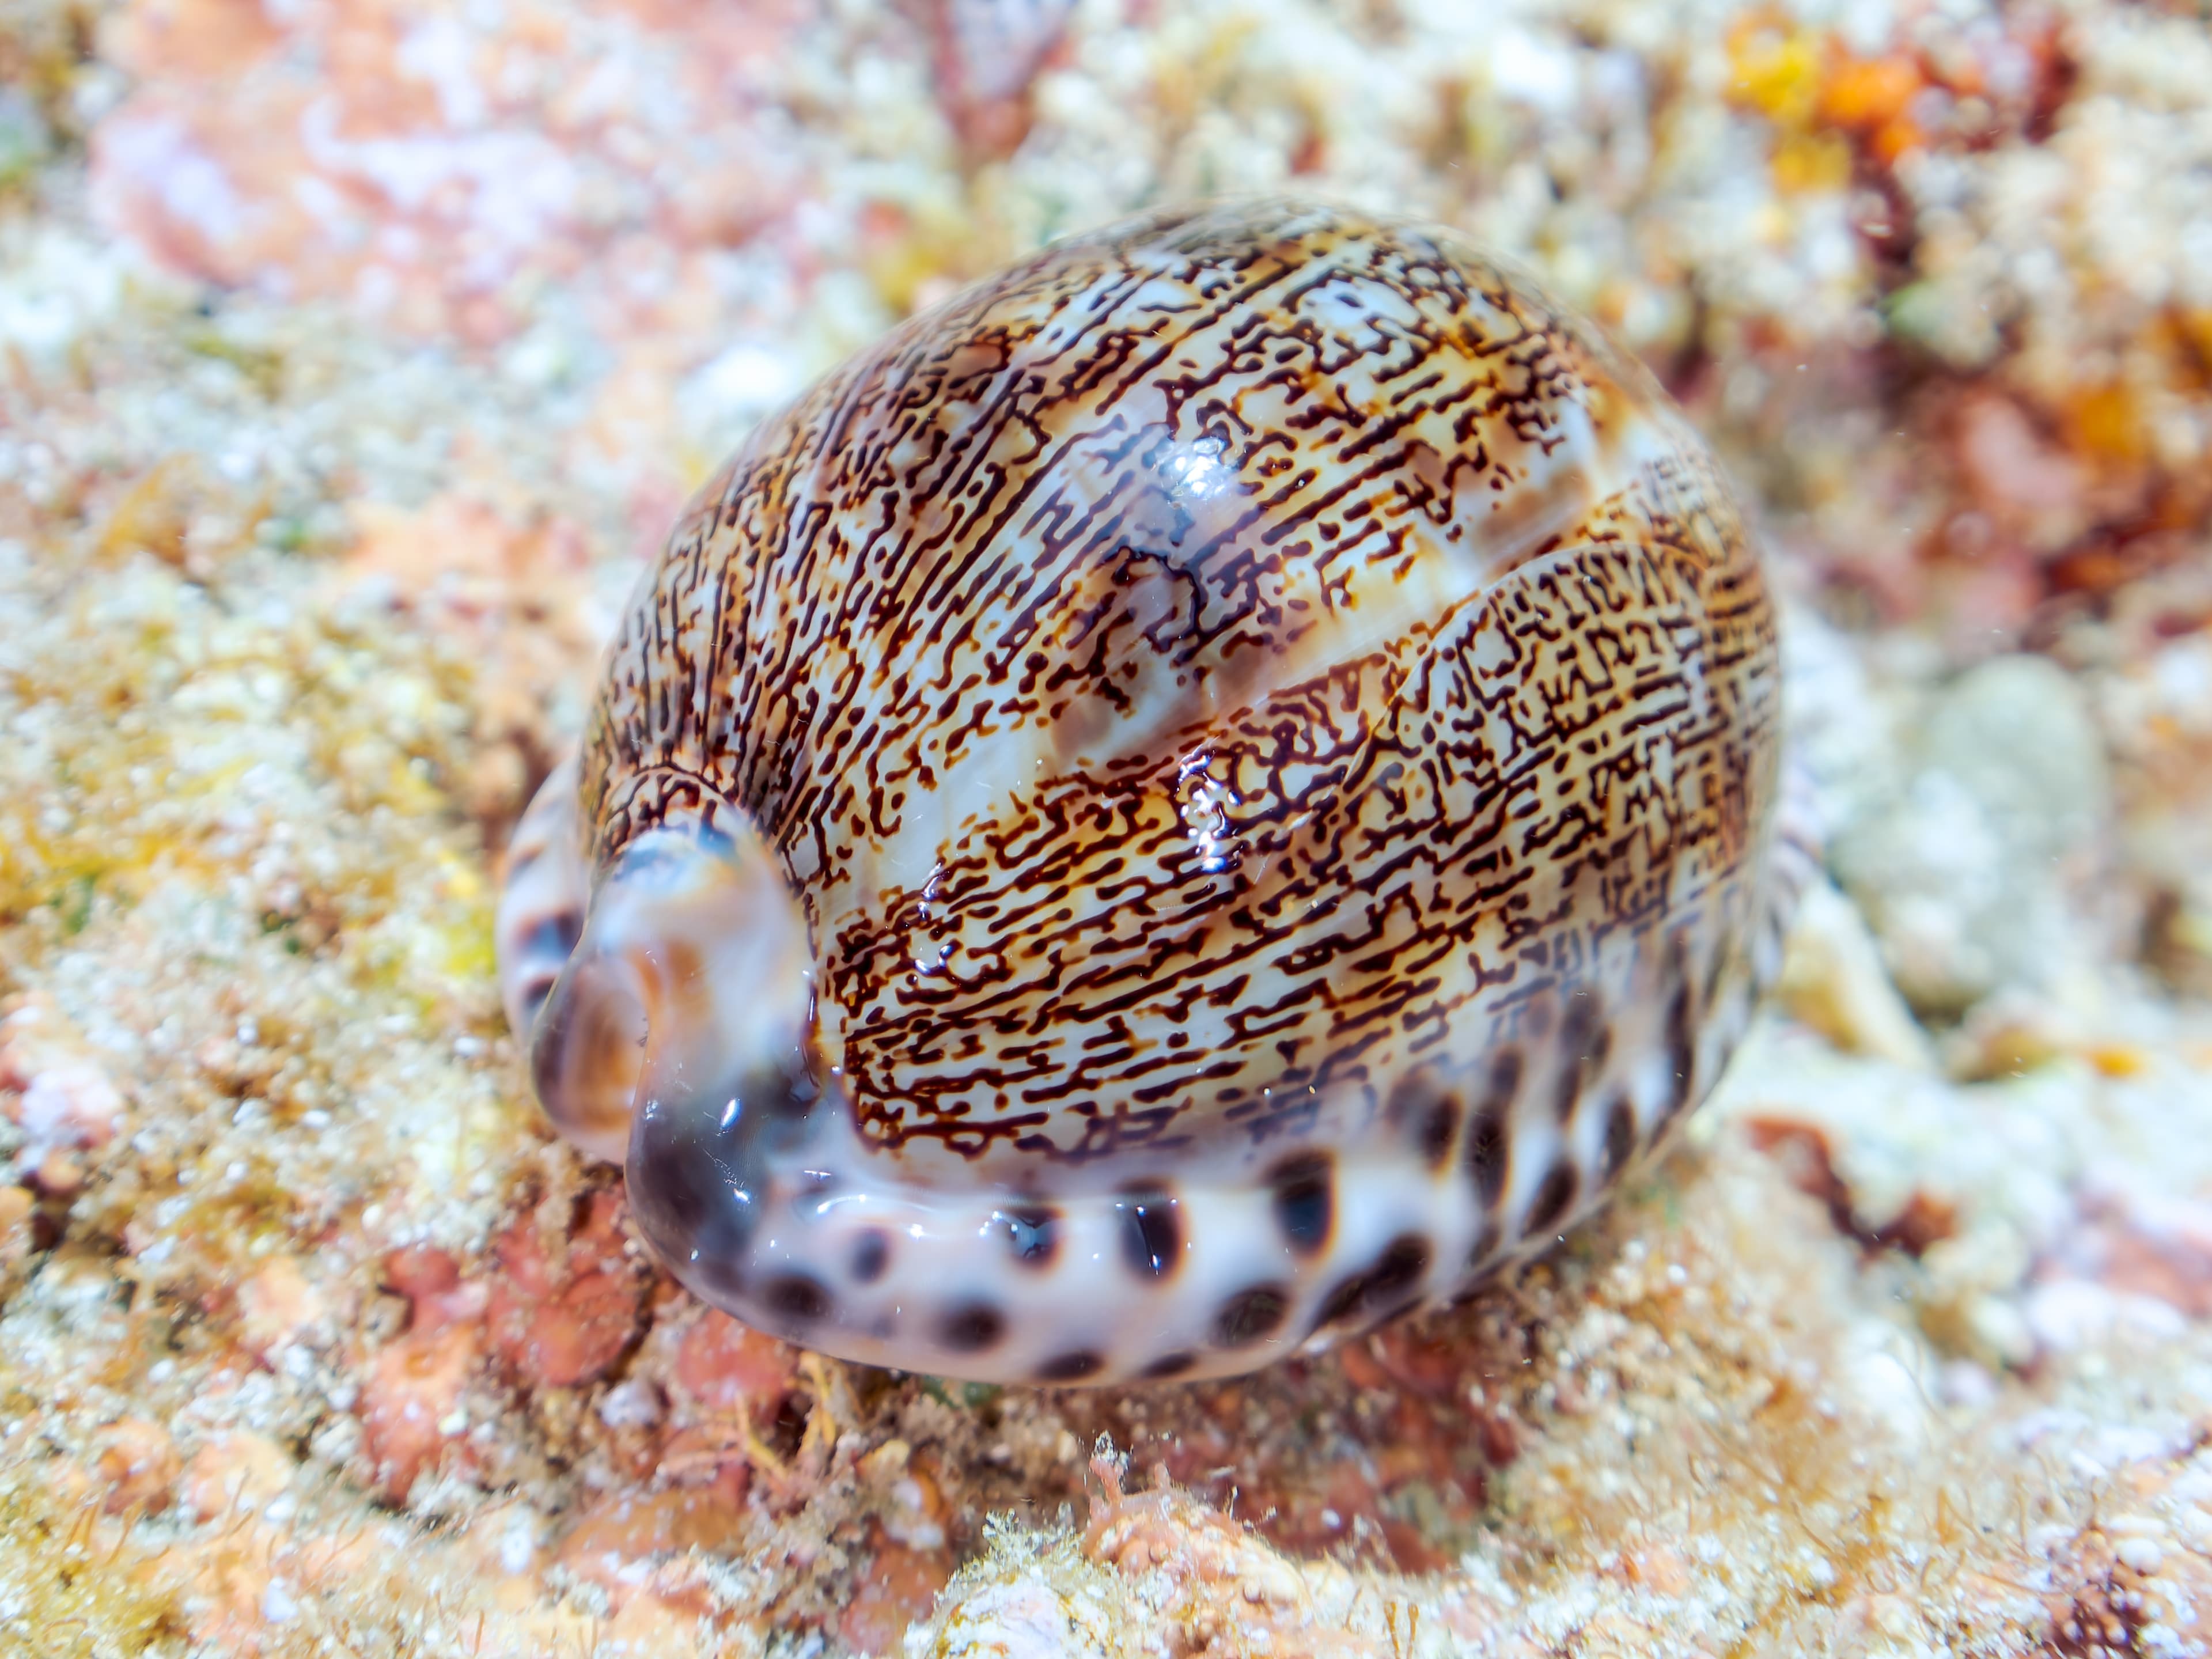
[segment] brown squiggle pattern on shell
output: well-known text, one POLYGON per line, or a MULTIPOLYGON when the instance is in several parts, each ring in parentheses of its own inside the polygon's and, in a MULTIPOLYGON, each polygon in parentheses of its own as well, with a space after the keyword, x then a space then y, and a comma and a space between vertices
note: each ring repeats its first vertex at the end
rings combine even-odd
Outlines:
POLYGON ((1019 1183, 1037 1161, 1086 1164, 1304 1133, 1334 1097, 1379 1103, 1417 1063, 1461 1081, 1600 970, 1600 961, 1656 960, 1668 928, 1723 906, 1741 914, 1776 786, 1778 687, 1770 603, 1726 489, 1638 369, 1547 305, 1522 277, 1430 232, 1264 205, 1153 222, 1057 248, 899 331, 769 425, 704 491, 628 617, 586 742, 581 805, 599 867, 638 833, 719 794, 753 817, 803 897, 818 952, 822 1052, 842 1073, 863 1139, 925 1177, 975 1163, 1019 1183))

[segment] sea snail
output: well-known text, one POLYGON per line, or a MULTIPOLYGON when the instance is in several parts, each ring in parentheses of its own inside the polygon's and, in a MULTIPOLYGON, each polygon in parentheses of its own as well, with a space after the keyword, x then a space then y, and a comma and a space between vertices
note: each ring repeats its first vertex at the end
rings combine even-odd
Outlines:
POLYGON ((836 1356, 959 1377, 1057 1384, 1231 1374, 1457 1292, 1557 1238, 1717 1077, 1779 952, 1779 688, 1774 615, 1753 546, 1711 457, 1645 372, 1526 276, 1438 228, 1274 200, 1158 212, 1056 244, 897 328, 761 426, 687 508, 611 646, 578 758, 551 775, 516 832, 498 925, 504 994, 545 1110, 579 1147, 623 1164, 638 1228, 683 1284, 750 1324, 836 1356))

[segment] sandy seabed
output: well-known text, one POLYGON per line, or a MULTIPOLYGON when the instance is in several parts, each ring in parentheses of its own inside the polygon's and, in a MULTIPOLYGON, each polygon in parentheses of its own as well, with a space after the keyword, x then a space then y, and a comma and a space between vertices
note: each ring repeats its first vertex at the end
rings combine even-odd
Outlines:
POLYGON ((0 0, 0 1632, 21 1654, 1780 1655, 2212 1652, 2212 31, 2179 6, 2016 4, 1014 0, 434 4, 428 0, 0 0), (1787 607, 1793 726, 1832 833, 1776 1007, 1675 1151, 1552 1258, 1474 1303, 1233 1383, 1106 1394, 973 1388, 823 1362, 701 1310, 641 1254, 614 1179, 548 1137, 493 994, 489 923, 504 840, 527 793, 573 732, 613 609, 690 489, 761 415, 896 319, 1053 234, 1176 196, 1282 187, 1433 215, 1527 259, 1652 364, 1729 460, 1762 526, 1787 607))

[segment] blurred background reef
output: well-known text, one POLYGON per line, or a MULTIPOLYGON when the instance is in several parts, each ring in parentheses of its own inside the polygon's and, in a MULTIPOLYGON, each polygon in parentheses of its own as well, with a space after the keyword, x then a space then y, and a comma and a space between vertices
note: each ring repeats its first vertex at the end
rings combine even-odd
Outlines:
POLYGON ((0 1653, 327 1655, 2180 1655, 2212 1653, 2212 64, 2204 14, 2155 0, 0 0, 0 1653), (1233 1384, 1097 1395, 960 1387, 815 1360, 698 1309, 641 1256, 613 1178, 547 1138, 492 992, 489 921, 506 834, 568 737, 614 609, 689 491, 761 416, 897 319, 1054 234, 1177 197, 1287 187, 1446 220, 1526 260, 1644 357, 1723 452, 1763 529, 1787 607, 1792 716, 1833 834, 1777 1007, 1685 1143, 1556 1258, 1476 1303, 1233 1384))

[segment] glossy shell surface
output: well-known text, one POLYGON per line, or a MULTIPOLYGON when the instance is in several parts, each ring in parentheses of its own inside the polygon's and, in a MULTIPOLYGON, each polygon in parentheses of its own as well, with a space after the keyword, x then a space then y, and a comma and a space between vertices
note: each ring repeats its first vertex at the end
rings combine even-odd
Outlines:
POLYGON ((765 424, 699 495, 638 591, 607 662, 578 763, 551 778, 516 836, 500 924, 505 992, 548 1111, 580 1145, 623 1161, 641 1230, 687 1286, 752 1324, 846 1358, 975 1378, 1061 1383, 1232 1373, 1462 1290, 1558 1237, 1716 1079, 1777 954, 1779 690, 1773 616, 1754 550, 1708 453, 1644 373, 1521 274, 1439 230, 1273 201, 1157 214, 1061 243, 902 327, 765 424))

